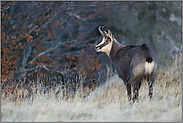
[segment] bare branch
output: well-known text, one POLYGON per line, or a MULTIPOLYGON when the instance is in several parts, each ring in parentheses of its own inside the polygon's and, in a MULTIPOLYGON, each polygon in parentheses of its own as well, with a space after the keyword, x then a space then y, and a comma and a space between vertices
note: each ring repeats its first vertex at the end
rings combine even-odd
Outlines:
POLYGON ((70 15, 68 16, 74 16, 79 19, 83 21, 87 20, 82 18, 78 15, 70 12, 66 12, 70 15))
POLYGON ((47 53, 48 52, 49 52, 57 48, 61 43, 60 43, 54 47, 51 48, 44 51, 40 53, 29 62, 29 64, 31 64, 39 57, 47 53))

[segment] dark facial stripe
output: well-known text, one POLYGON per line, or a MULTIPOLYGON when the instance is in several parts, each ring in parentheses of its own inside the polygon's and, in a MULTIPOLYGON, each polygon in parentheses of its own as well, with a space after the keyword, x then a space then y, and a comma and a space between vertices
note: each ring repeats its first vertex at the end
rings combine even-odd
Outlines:
POLYGON ((103 44, 99 46, 101 48, 105 46, 110 43, 110 40, 108 38, 103 44))

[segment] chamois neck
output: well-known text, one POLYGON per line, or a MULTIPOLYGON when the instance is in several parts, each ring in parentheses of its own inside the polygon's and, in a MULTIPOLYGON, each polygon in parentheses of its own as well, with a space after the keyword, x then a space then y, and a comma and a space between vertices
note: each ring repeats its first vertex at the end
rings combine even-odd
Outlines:
POLYGON ((111 60, 115 62, 117 60, 117 56, 120 50, 122 50, 123 46, 124 45, 122 45, 116 40, 114 40, 112 46, 109 56, 110 56, 111 60))

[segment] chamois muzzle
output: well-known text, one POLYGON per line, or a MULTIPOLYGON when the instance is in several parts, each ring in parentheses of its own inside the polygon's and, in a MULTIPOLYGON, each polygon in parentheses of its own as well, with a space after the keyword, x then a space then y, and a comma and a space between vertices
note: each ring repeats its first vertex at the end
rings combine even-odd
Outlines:
POLYGON ((99 46, 95 46, 95 49, 98 53, 101 48, 100 46, 99 46))

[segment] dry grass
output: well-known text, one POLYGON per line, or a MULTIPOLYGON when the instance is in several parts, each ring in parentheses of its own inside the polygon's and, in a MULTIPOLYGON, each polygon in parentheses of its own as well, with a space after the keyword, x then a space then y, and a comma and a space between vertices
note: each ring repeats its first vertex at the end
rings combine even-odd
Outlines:
POLYGON ((112 121, 174 121, 182 121, 182 80, 181 61, 182 55, 179 55, 179 59, 178 57, 175 58, 175 62, 169 67, 165 69, 161 68, 159 69, 158 74, 156 81, 154 85, 154 93, 152 101, 148 98, 148 88, 146 80, 143 82, 140 91, 139 102, 132 105, 128 102, 126 93, 126 89, 124 85, 120 79, 116 75, 108 79, 105 84, 101 86, 94 91, 90 93, 88 97, 84 98, 84 99, 79 96, 85 93, 79 90, 75 97, 67 100, 63 99, 61 94, 55 97, 55 91, 52 91, 48 94, 36 93, 31 97, 33 101, 24 98, 16 101, 16 102, 11 101, 6 97, 2 94, 1 105, 1 119, 3 122, 12 121, 16 122, 17 121, 21 122, 22 121, 56 121, 54 122, 61 121, 112 121))

